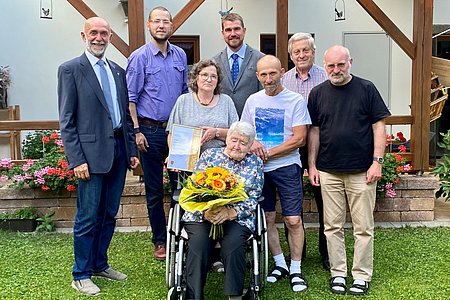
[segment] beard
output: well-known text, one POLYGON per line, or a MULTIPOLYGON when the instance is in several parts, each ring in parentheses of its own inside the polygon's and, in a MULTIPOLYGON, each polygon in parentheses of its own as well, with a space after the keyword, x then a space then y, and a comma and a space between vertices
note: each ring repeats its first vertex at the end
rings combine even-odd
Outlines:
POLYGON ((331 75, 329 78, 330 82, 334 85, 340 86, 338 85, 344 85, 348 82, 350 78, 350 74, 341 73, 339 74, 331 75))
POLYGON ((102 58, 105 52, 108 45, 108 43, 101 44, 90 42, 87 39, 86 41, 86 49, 97 58, 102 58), (97 49, 95 48, 99 46, 103 46, 99 49, 97 49))
POLYGON ((155 33, 150 32, 151 35, 154 40, 158 43, 163 43, 167 42, 171 35, 170 33, 165 33, 165 34, 161 36, 162 35, 158 35, 155 33))

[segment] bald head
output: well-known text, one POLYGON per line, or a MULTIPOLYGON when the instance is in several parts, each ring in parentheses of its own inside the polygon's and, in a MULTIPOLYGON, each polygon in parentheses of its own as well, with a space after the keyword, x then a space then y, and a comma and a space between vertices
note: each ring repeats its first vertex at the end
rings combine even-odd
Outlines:
POLYGON ((257 65, 257 71, 260 71, 260 69, 269 66, 275 68, 281 71, 281 64, 280 60, 276 57, 272 55, 266 55, 264 56, 258 60, 257 65))
POLYGON ((257 66, 257 70, 256 74, 258 79, 265 90, 266 95, 271 96, 275 96, 283 90, 281 83, 281 78, 284 74, 284 70, 281 66, 280 60, 276 57, 272 55, 265 55, 258 61, 257 66))
POLYGON ((108 23, 105 19, 98 17, 94 17, 87 19, 84 25, 83 30, 81 33, 82 40, 86 43, 86 47, 87 51, 99 59, 103 57, 107 47, 111 39, 112 34, 111 29, 108 23))
POLYGON ((350 72, 352 61, 349 50, 345 47, 340 45, 335 45, 326 50, 324 54, 324 67, 326 70, 329 79, 332 84, 338 86, 344 85, 348 83, 352 78, 350 72))

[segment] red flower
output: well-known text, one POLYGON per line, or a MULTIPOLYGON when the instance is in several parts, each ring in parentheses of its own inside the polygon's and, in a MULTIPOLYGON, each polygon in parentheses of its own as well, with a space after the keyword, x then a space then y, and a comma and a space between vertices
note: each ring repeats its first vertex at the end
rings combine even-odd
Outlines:
POLYGON ((50 138, 53 139, 58 139, 59 137, 58 133, 57 132, 53 132, 50 134, 50 138))
POLYGON ((399 145, 398 148, 401 153, 406 153, 406 146, 404 145, 399 145))
POLYGON ((402 142, 406 142, 406 138, 404 136, 402 132, 398 132, 397 134, 397 138, 402 142))
POLYGON ((45 144, 49 142, 50 140, 48 136, 43 136, 42 138, 42 142, 45 144))
POLYGON ((72 192, 76 191, 76 187, 73 185, 68 185, 66 189, 71 192, 72 192))
POLYGON ((395 185, 396 184, 400 181, 400 178, 396 178, 394 181, 395 185))
POLYGON ((398 162, 402 162, 403 159, 401 155, 396 154, 395 157, 396 161, 398 162))
POLYGON ((64 153, 64 148, 60 148, 59 151, 62 153, 64 153))
POLYGON ((48 186, 44 185, 40 188, 45 191, 46 191, 50 189, 48 186))

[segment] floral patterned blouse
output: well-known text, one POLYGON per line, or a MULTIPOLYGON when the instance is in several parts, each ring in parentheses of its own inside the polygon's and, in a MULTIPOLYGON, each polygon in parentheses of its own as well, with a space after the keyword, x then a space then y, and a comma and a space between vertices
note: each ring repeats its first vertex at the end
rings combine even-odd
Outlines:
MULTIPOLYGON (((262 192, 264 182, 263 171, 263 162, 259 157, 253 154, 248 154, 240 161, 235 160, 227 156, 224 152, 225 148, 211 148, 203 152, 196 166, 195 170, 204 170, 210 167, 218 166, 228 170, 232 173, 239 175, 245 179, 245 184, 244 188, 249 198, 243 201, 228 205, 226 206, 229 208, 233 208, 237 213, 237 219, 234 220, 239 223, 239 224, 248 228, 253 232, 255 228, 255 214, 257 202, 262 192)), ((186 211, 182 217, 182 221, 187 222, 203 222, 203 212, 188 212, 186 211)))

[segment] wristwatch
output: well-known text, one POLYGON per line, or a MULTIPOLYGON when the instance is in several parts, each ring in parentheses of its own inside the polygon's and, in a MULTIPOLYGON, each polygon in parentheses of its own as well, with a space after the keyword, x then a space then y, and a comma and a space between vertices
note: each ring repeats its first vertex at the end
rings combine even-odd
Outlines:
POLYGON ((383 164, 384 162, 384 158, 382 157, 373 157, 373 161, 375 161, 380 164, 383 164))
POLYGON ((218 128, 216 128, 215 137, 218 138, 220 137, 220 132, 218 128))
POLYGON ((133 129, 134 134, 140 133, 140 131, 139 127, 133 129))

